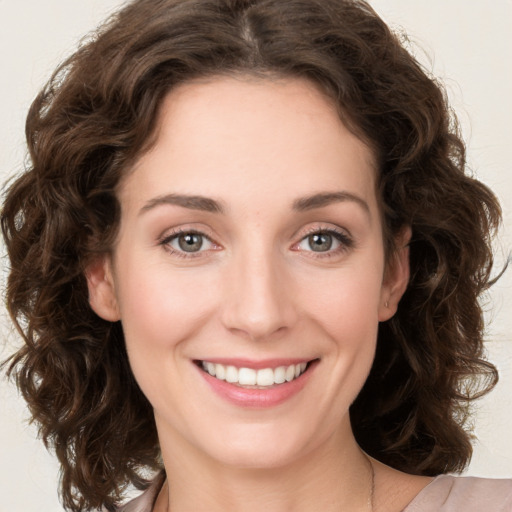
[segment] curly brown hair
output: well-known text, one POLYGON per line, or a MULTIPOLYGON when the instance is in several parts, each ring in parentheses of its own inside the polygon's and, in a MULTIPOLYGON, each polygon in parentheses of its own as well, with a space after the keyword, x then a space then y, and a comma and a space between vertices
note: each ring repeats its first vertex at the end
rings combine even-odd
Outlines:
POLYGON ((309 79, 337 103, 342 121, 375 151, 379 169, 378 180, 388 254, 393 251, 393 239, 405 225, 412 226, 410 283, 394 318, 380 326, 375 362, 365 386, 350 410, 353 428, 360 447, 377 459, 405 472, 428 475, 462 470, 471 457, 470 434, 464 429, 470 401, 490 389, 497 381, 496 368, 483 359, 482 311, 477 298, 489 286, 492 258, 490 240, 500 221, 500 207, 491 191, 465 171, 465 149, 441 86, 424 71, 367 3, 355 0, 135 0, 110 19, 61 66, 32 104, 25 127, 32 166, 7 188, 1 221, 11 265, 7 289, 7 306, 25 344, 9 361, 9 374, 14 375, 45 443, 54 449, 62 466, 61 493, 64 506, 74 512, 106 506, 111 511, 128 483, 143 488, 142 469, 159 467, 159 447, 152 409, 133 378, 124 345, 122 325, 101 320, 90 308, 84 270, 95 258, 110 251, 117 234, 120 212, 115 189, 127 168, 151 145, 157 114, 164 97, 178 84, 198 77, 238 73, 271 77, 299 77, 309 79))

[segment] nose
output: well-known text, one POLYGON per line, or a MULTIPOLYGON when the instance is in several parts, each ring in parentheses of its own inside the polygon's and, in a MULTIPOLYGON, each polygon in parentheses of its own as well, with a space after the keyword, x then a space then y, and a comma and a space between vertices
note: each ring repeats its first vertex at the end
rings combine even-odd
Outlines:
POLYGON ((230 331, 253 340, 263 340, 268 339, 291 328, 296 321, 297 314, 292 295, 293 284, 280 258, 271 251, 257 250, 252 247, 233 260, 229 275, 224 283, 226 292, 224 298, 222 318, 224 326, 230 331))

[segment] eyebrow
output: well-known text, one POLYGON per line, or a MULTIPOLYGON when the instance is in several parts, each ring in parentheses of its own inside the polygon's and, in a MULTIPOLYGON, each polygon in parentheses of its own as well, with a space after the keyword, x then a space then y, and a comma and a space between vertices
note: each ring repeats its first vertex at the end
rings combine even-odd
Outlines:
POLYGON ((223 213, 224 209, 220 202, 207 197, 196 195, 170 194, 159 196, 148 201, 140 210, 140 215, 160 205, 176 205, 184 208, 214 213, 223 213))
POLYGON ((370 216, 370 209, 367 202, 358 196, 348 192, 341 191, 339 192, 327 192, 319 193, 301 198, 298 199, 293 202, 293 209, 300 212, 328 206, 334 203, 343 202, 354 202, 360 206, 370 216))
MULTIPOLYGON (((150 199, 141 209, 140 215, 160 205, 176 205, 184 208, 212 213, 224 213, 224 208, 220 202, 208 197, 197 195, 171 194, 167 194, 150 199)), ((297 199, 293 203, 292 208, 296 211, 301 212, 328 206, 334 203, 350 201, 356 203, 360 206, 370 215, 370 210, 368 204, 361 198, 349 192, 341 191, 343 192, 327 192, 319 193, 297 199)))

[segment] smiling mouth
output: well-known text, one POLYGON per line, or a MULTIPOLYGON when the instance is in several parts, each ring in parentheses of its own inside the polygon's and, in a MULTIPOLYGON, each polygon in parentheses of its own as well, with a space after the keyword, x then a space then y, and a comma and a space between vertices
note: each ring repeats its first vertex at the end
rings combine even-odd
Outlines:
POLYGON ((205 361, 196 361, 196 364, 204 371, 216 379, 238 386, 251 389, 267 389, 279 385, 294 381, 306 372, 313 361, 305 362, 272 368, 255 369, 244 367, 238 367, 231 365, 226 365, 205 361))

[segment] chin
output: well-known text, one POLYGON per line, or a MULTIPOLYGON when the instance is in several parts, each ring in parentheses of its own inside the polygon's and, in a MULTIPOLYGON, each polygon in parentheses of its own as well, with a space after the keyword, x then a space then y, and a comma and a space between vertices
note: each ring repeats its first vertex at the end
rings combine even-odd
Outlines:
POLYGON ((268 469, 284 467, 305 456, 319 441, 313 442, 306 436, 304 431, 299 428, 294 432, 282 427, 265 425, 245 425, 238 429, 228 429, 223 433, 222 437, 218 436, 208 447, 203 447, 203 451, 209 453, 210 457, 227 466, 246 469, 268 469))

